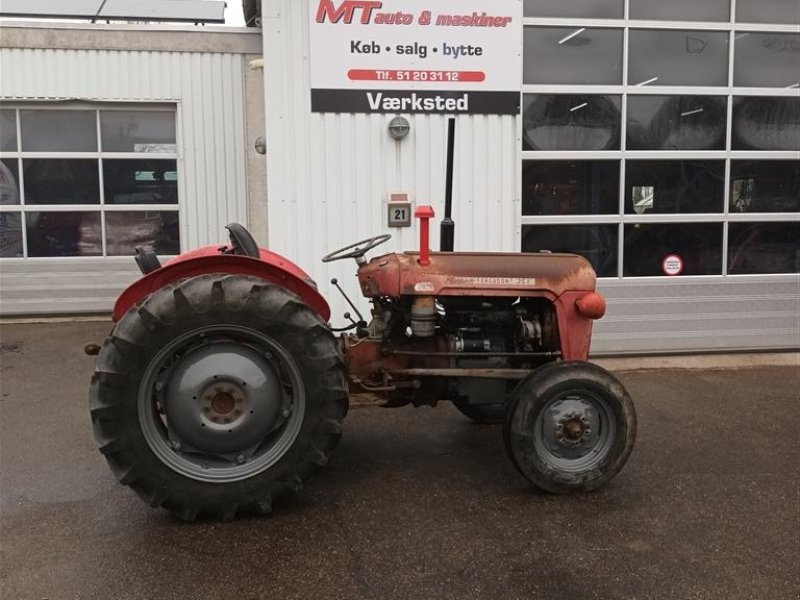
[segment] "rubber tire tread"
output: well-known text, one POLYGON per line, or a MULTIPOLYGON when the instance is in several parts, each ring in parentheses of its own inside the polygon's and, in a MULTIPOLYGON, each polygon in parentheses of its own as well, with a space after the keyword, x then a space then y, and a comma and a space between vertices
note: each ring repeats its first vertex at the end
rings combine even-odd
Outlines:
POLYGON ((593 491, 605 485, 621 471, 631 454, 637 434, 637 419, 633 402, 622 384, 609 372, 594 364, 576 361, 550 363, 534 371, 517 386, 507 406, 503 427, 503 438, 507 454, 517 470, 536 487, 548 492, 562 494, 593 491), (576 391, 586 388, 605 399, 616 422, 617 430, 611 449, 603 463, 588 472, 572 473, 557 471, 542 461, 536 454, 531 435, 525 436, 519 433, 526 429, 532 429, 538 412, 543 409, 554 395, 568 391, 576 391))
POLYGON ((161 506, 184 520, 191 521, 198 517, 231 520, 240 512, 262 514, 270 512, 274 502, 299 493, 304 481, 325 464, 339 441, 348 406, 346 370, 339 346, 326 323, 298 297, 286 289, 252 276, 221 274, 210 274, 183 280, 160 289, 129 310, 104 341, 90 387, 90 409, 95 438, 111 469, 120 482, 131 487, 144 501, 154 507, 161 506), (176 336, 206 326, 224 324, 250 328, 265 333, 287 350, 295 362, 305 386, 305 416, 295 442, 273 466, 245 480, 228 483, 211 483, 195 480, 175 472, 157 458, 141 433, 138 412, 138 398, 140 381, 153 357, 176 336))

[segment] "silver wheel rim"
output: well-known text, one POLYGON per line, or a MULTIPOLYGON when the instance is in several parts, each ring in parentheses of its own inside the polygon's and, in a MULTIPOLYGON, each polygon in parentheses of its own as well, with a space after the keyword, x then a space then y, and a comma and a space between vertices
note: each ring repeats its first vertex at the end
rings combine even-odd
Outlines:
POLYGON ((242 481, 269 469, 289 451, 300 432, 305 411, 305 389, 296 363, 286 350, 272 338, 260 332, 244 327, 225 325, 200 328, 178 337, 156 354, 144 374, 138 396, 139 426, 148 445, 161 462, 172 470, 195 480, 218 483, 242 481))
POLYGON ((534 445, 537 455, 550 467, 561 472, 576 473, 592 470, 602 463, 610 453, 616 434, 616 424, 608 404, 601 396, 583 391, 562 394, 550 400, 538 414, 534 423, 534 445))

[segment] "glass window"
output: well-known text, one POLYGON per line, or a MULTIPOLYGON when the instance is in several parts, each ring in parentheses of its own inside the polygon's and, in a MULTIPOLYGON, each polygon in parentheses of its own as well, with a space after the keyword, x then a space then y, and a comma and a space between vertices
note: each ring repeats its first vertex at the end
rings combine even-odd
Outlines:
POLYGON ((105 159, 103 163, 105 204, 177 204, 178 200, 177 189, 177 166, 175 160, 105 159))
POLYGON ((734 86, 746 87, 771 87, 786 88, 800 85, 800 35, 785 33, 736 32, 735 37, 734 86))
POLYGON ((662 0, 630 0, 630 18, 648 20, 691 21, 730 21, 730 0, 670 0, 666 2, 662 0))
POLYGON ((30 152, 92 152, 97 151, 97 134, 96 115, 95 111, 66 110, 20 110, 22 150, 30 152))
POLYGON ((0 111, 0 151, 7 151, 12 152, 17 151, 16 113, 14 109, 4 109, 0 111))
POLYGON ((736 5, 736 20, 741 23, 764 23, 787 24, 800 23, 800 9, 796 0, 737 0, 736 5))
POLYGON ((0 205, 16 205, 20 204, 18 168, 18 163, 17 159, 3 159, 0 163, 0 205))
POLYGON ((732 160, 731 165, 730 202, 730 212, 740 213, 747 212, 800 212, 800 161, 783 161, 779 160, 761 161, 746 161, 732 160))
POLYGON ((627 126, 627 150, 725 150, 727 102, 724 97, 706 96, 660 96, 639 95, 628 97, 627 126))
POLYGON ((733 129, 732 150, 770 150, 785 151, 800 150, 800 99, 793 97, 740 97, 733 100, 733 129))
POLYGON ((750 274, 793 273, 800 272, 800 222, 787 222, 785 223, 730 223, 729 228, 729 243, 728 270, 729 274, 750 274))
POLYGON ((727 84, 728 45, 728 32, 665 30, 645 30, 631 29, 629 36, 629 63, 628 84, 633 85, 674 85, 723 86, 727 84))
POLYGON ((553 0, 524 0, 524 17, 555 17, 578 18, 623 18, 623 0, 572 0, 568 2, 553 2, 553 0))
POLYGON ((175 112, 145 111, 100 111, 101 126, 102 148, 104 152, 176 153, 175 125, 175 112))
POLYGON ((590 260, 599 277, 616 277, 617 273, 618 238, 618 225, 531 225, 523 226, 522 239, 522 252, 539 252, 543 250, 578 254, 590 260))
POLYGON ((25 203, 29 205, 74 204, 100 204, 98 161, 94 159, 23 159, 23 168, 25 203))
POLYGON ((523 187, 522 191, 523 215, 617 214, 619 202, 620 161, 523 161, 523 187))
POLYGON ((625 213, 631 214, 722 213, 724 204, 724 181, 725 165, 723 160, 627 160, 626 167, 625 213))
POLYGON ((32 257, 84 256, 98 256, 102 254, 100 212, 27 212, 25 216, 28 242, 28 255, 32 257))
POLYGON ((624 235, 624 276, 628 277, 665 275, 663 268, 664 259, 670 255, 676 255, 682 259, 684 266, 681 275, 720 275, 722 267, 722 239, 723 227, 721 223, 682 223, 680 224, 644 224, 626 225, 624 235))
POLYGON ((21 222, 22 218, 20 212, 0 212, 0 257, 6 258, 23 256, 23 247, 21 222))
POLYGON ((524 55, 523 80, 525 84, 620 84, 622 79, 622 29, 571 27, 524 27, 524 55))
POLYGON ((620 111, 621 101, 620 96, 564 94, 566 95, 525 95, 523 105, 523 150, 620 150, 620 132, 621 122, 620 111))
POLYGON ((132 256, 137 246, 143 246, 151 249, 160 255, 176 255, 180 253, 179 224, 177 211, 107 211, 105 215, 106 223, 107 255, 132 256))

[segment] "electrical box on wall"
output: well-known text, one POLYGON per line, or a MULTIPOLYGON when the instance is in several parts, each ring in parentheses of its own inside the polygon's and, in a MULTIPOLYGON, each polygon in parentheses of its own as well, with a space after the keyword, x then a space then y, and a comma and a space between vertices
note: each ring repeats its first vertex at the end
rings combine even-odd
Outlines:
POLYGON ((387 226, 397 228, 410 227, 412 220, 412 203, 409 199, 409 195, 405 193, 393 193, 389 195, 387 219, 387 226))

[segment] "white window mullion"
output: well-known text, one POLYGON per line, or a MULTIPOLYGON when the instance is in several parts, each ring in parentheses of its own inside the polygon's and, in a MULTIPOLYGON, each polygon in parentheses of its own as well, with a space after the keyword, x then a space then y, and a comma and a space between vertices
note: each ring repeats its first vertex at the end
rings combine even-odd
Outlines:
POLYGON ((106 223, 104 207, 105 203, 104 176, 103 170, 102 141, 100 111, 96 111, 96 126, 97 146, 100 153, 98 160, 98 171, 99 183, 100 205, 101 211, 100 218, 101 254, 103 258, 107 257, 106 228, 106 223))
POLYGON ((27 222, 27 218, 25 208, 25 196, 24 185, 23 162, 21 152, 22 148, 21 123, 20 110, 15 108, 16 129, 17 143, 17 150, 18 154, 16 159, 18 164, 18 190, 20 206, 21 230, 23 249, 23 258, 28 258, 27 222))

